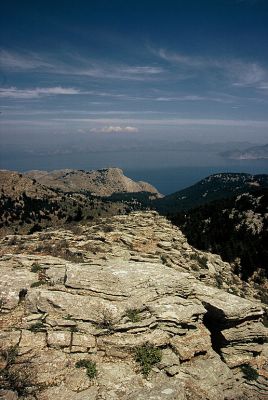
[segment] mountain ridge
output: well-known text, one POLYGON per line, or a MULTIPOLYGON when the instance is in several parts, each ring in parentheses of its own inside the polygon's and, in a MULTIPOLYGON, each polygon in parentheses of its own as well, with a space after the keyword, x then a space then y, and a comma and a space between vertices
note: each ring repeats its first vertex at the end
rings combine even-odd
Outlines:
POLYGON ((146 192, 150 193, 156 197, 161 197, 161 195, 155 187, 146 182, 140 181, 136 182, 124 175, 122 169, 118 168, 103 168, 105 169, 87 171, 83 170, 76 170, 68 169, 49 171, 51 172, 35 170, 26 172, 25 175, 36 180, 40 183, 48 187, 61 190, 67 192, 74 192, 87 191, 94 195, 101 196, 110 196, 115 193, 125 193, 146 192))

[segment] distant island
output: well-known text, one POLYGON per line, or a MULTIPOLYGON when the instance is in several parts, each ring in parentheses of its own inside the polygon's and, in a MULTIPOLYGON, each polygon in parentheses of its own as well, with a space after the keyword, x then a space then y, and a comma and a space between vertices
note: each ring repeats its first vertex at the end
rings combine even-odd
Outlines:
POLYGON ((264 144, 266 145, 250 147, 244 150, 233 150, 227 151, 220 153, 221 156, 229 159, 240 160, 253 160, 264 159, 268 159, 268 144, 264 144))

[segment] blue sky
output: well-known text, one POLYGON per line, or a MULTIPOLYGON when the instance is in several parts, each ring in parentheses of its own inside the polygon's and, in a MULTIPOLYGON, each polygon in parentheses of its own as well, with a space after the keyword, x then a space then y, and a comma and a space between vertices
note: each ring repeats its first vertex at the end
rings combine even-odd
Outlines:
POLYGON ((268 114, 268 0, 232 0, 122 1, 118 0, 62 1, 21 1, 11 0, 1 5, 1 80, 0 84, 2 149, 10 152, 10 147, 28 151, 40 149, 44 152, 56 152, 81 151, 87 147, 93 151, 135 149, 151 147, 157 151, 167 146, 187 140, 204 143, 242 141, 258 144, 267 142, 268 114))

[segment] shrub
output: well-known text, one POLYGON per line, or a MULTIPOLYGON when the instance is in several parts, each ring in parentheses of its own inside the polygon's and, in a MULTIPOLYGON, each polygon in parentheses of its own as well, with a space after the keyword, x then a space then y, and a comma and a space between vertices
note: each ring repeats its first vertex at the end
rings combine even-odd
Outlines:
POLYGON ((45 331, 45 327, 42 321, 37 321, 37 322, 31 325, 29 329, 30 331, 35 333, 39 332, 43 332, 45 331))
POLYGON ((98 328, 107 330, 110 332, 114 330, 114 318, 111 310, 107 309, 103 309, 101 313, 101 315, 99 321, 97 322, 97 326, 98 328))
POLYGON ((249 364, 245 364, 240 367, 244 375, 245 379, 250 381, 255 380, 257 380, 259 376, 258 372, 250 365, 249 364))
POLYGON ((96 363, 90 360, 84 359, 77 361, 75 365, 77 369, 78 368, 85 368, 86 370, 86 372, 89 378, 91 379, 95 378, 97 374, 96 363))
POLYGON ((14 364, 15 361, 18 354, 18 346, 13 346, 4 351, 1 351, 1 353, 4 357, 6 361, 7 367, 13 364, 14 364))
POLYGON ((29 286, 32 288, 38 287, 47 283, 46 281, 41 280, 39 281, 34 282, 29 286))
POLYGON ((141 367, 141 371, 146 378, 149 374, 151 370, 154 365, 161 361, 162 355, 161 350, 148 343, 145 343, 144 345, 136 347, 135 352, 135 361, 139 363, 141 367))
POLYGON ((140 321, 140 312, 139 310, 134 308, 131 308, 126 310, 126 315, 129 320, 134 323, 140 321))
POLYGON ((77 326, 71 326, 70 329, 71 334, 72 333, 79 332, 79 330, 77 326))
POLYGON ((43 269, 40 265, 39 263, 34 262, 31 267, 31 272, 36 273, 43 270, 43 269))
POLYGON ((6 305, 6 301, 2 296, 0 299, 0 313, 3 311, 4 307, 5 303, 6 305))
POLYGON ((25 298, 27 294, 28 290, 24 288, 20 290, 19 293, 19 302, 23 302, 21 301, 25 300, 25 298))
POLYGON ((20 364, 18 369, 16 365, 15 365, 18 354, 18 346, 13 346, 5 350, 0 351, 0 355, 4 357, 6 364, 5 368, 0 371, 0 387, 3 389, 16 391, 20 398, 24 398, 23 396, 27 395, 29 387, 31 387, 31 393, 33 394, 32 382, 30 378, 30 374, 26 367, 20 364))

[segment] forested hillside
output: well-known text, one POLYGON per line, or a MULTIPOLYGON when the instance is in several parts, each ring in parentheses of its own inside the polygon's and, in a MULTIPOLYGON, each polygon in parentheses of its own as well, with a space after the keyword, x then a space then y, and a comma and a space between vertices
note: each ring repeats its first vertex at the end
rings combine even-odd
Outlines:
POLYGON ((243 279, 248 279, 255 271, 259 270, 258 279, 261 280, 262 276, 268 276, 268 272, 267 268, 268 262, 268 189, 260 189, 250 193, 246 193, 227 199, 223 199, 212 202, 193 209, 187 212, 181 212, 170 217, 173 223, 179 226, 185 234, 189 242, 194 246, 200 249, 210 251, 221 255, 224 260, 234 263, 236 273, 241 275, 243 279))

